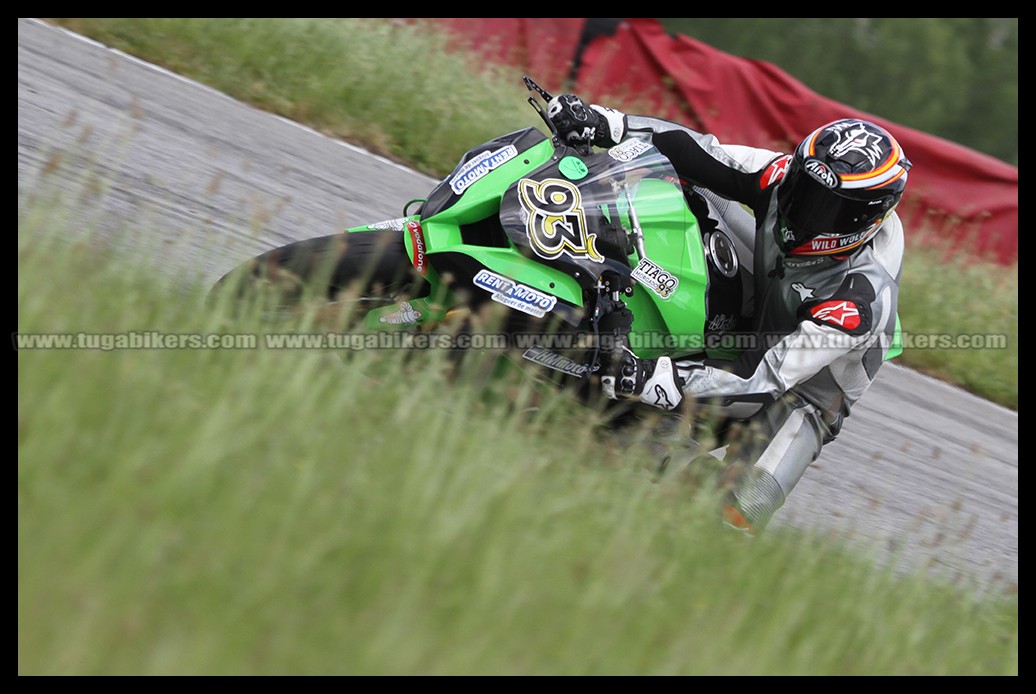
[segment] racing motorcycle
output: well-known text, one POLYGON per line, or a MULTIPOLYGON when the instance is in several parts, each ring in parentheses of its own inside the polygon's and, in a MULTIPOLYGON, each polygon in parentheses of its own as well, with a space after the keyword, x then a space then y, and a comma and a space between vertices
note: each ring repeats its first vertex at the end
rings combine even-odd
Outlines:
POLYGON ((261 254, 222 277, 215 289, 231 289, 239 299, 254 299, 261 288, 276 288, 273 312, 289 310, 313 295, 330 307, 348 306, 352 329, 420 333, 460 322, 472 331, 472 318, 489 307, 502 312, 494 334, 505 337, 508 350, 559 382, 587 386, 618 352, 628 349, 639 357, 734 358, 740 349, 736 337, 750 325, 741 310, 744 277, 732 239, 708 220, 705 196, 681 180, 668 160, 648 142, 632 139, 605 150, 563 144, 544 110, 552 96, 526 75, 529 100, 552 135, 531 126, 499 137, 467 151, 453 170, 425 198, 405 203, 401 217, 346 229, 343 233, 293 243, 261 254))

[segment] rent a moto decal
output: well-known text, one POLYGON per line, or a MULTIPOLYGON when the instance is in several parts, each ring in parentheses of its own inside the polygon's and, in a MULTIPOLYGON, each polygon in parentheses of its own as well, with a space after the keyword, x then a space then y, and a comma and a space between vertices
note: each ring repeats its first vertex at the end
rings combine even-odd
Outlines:
POLYGON ((557 298, 487 270, 483 269, 479 271, 472 281, 475 285, 491 293, 492 299, 509 307, 536 317, 542 317, 556 305, 557 298))
POLYGON ((810 309, 810 313, 815 320, 830 323, 849 332, 859 327, 861 322, 859 310, 854 302, 846 300, 832 300, 818 304, 810 309))
POLYGON ((519 202, 527 214, 526 231, 534 252, 544 259, 553 260, 565 255, 577 259, 587 259, 602 264, 605 258, 595 248, 596 235, 588 232, 578 188, 570 182, 559 179, 547 179, 540 181, 520 179, 517 188, 519 202))
POLYGON ((643 284, 655 294, 666 300, 670 299, 679 285, 679 280, 660 266, 644 257, 631 272, 632 277, 643 284))
POLYGON ((481 153, 462 165, 450 182, 450 186, 454 193, 459 195, 471 185, 497 167, 517 156, 518 152, 513 144, 494 151, 486 151, 481 153))
POLYGON ((410 235, 413 246, 413 253, 412 264, 419 274, 423 276, 427 275, 428 266, 426 252, 426 244, 421 226, 416 220, 412 220, 406 223, 407 230, 410 235))

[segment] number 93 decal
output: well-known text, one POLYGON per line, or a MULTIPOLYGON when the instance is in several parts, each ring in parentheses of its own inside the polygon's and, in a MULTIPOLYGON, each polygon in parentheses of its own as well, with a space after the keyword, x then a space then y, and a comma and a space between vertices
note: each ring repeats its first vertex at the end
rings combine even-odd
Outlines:
POLYGON ((534 252, 541 257, 552 260, 564 254, 576 259, 587 258, 593 262, 604 263, 604 258, 595 247, 596 235, 588 233, 579 191, 572 183, 559 179, 547 179, 540 181, 521 179, 518 184, 518 198, 522 207, 528 214, 526 230, 534 252))

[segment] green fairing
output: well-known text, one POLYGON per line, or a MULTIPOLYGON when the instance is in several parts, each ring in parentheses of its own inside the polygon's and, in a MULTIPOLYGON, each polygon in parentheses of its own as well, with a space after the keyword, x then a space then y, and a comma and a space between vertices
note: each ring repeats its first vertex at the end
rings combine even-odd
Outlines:
MULTIPOLYGON (((705 294, 708 283, 706 261, 697 222, 688 208, 679 189, 663 181, 645 180, 640 183, 633 203, 641 226, 648 257, 678 278, 679 283, 674 294, 666 300, 639 282, 627 303, 635 318, 630 340, 634 351, 644 359, 692 350, 665 347, 660 341, 666 336, 678 338, 677 344, 692 344, 702 336, 705 320, 705 294)), ((640 260, 635 253, 630 256, 630 266, 635 267, 640 260)))

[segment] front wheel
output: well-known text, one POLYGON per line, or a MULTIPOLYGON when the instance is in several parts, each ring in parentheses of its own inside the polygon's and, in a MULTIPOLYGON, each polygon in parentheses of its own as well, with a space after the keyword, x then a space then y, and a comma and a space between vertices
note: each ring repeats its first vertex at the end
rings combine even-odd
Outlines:
POLYGON ((347 232, 301 241, 273 249, 254 258, 229 272, 216 283, 208 296, 211 303, 225 302, 232 313, 239 315, 257 310, 264 319, 278 318, 283 319, 299 315, 303 309, 315 306, 323 312, 358 319, 370 310, 427 294, 429 286, 413 268, 406 252, 402 235, 383 232, 347 232))

